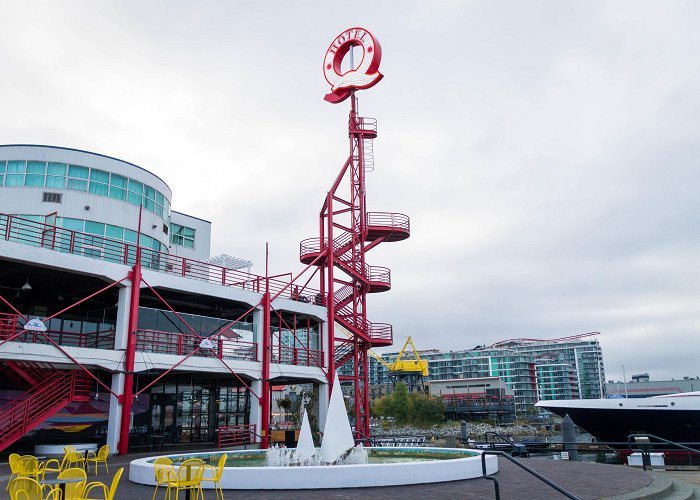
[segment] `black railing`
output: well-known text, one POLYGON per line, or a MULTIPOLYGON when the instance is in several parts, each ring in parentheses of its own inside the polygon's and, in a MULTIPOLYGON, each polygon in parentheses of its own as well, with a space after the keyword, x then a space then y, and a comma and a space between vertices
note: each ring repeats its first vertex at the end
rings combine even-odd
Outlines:
POLYGON ((628 436, 628 446, 631 451, 635 451, 632 445, 636 445, 636 449, 641 453, 642 459, 642 466, 645 471, 651 466, 650 453, 653 448, 653 444, 651 440, 653 440, 700 455, 700 450, 695 449, 682 444, 667 440, 658 436, 650 434, 632 434, 628 436))
POLYGON ((486 465, 486 454, 494 455, 503 457, 548 485, 564 495, 568 498, 575 500, 580 500, 579 498, 524 464, 509 455, 506 452, 490 450, 483 450, 481 453, 482 477, 494 482, 496 500, 500 500, 500 488, 497 478, 494 477, 487 474, 486 465))

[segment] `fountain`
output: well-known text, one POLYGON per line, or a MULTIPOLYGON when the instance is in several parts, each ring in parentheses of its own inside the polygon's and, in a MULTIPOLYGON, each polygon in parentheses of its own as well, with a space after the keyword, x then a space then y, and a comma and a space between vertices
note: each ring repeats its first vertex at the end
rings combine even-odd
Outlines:
MULTIPOLYGON (((314 446, 308 418, 304 412, 297 448, 282 448, 274 447, 267 450, 227 451, 228 460, 221 478, 222 489, 309 489, 366 487, 417 484, 469 479, 482 476, 480 451, 448 448, 407 447, 387 448, 364 448, 361 444, 355 445, 340 387, 336 376, 330 401, 320 450, 314 446)), ((131 461, 129 479, 134 482, 155 485, 153 470, 155 456, 131 461)), ((168 455, 176 464, 188 458, 200 458, 209 463, 216 464, 222 452, 168 455)), ((487 474, 498 472, 497 456, 486 456, 487 474)))

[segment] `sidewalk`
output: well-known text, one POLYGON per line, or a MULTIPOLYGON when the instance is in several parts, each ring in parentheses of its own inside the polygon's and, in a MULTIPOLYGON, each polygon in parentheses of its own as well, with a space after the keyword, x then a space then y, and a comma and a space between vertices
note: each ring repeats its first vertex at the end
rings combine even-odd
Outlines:
MULTIPOLYGON (((647 472, 621 465, 609 465, 586 462, 557 461, 533 458, 521 460, 527 465, 549 479, 582 499, 592 499, 603 498, 637 491, 651 484, 653 476, 647 472)), ((461 498, 484 499, 494 499, 495 495, 493 482, 482 478, 477 479, 420 485, 328 490, 305 490, 302 495, 306 499, 389 499, 404 500, 412 498, 431 499, 461 498)), ((499 458, 499 471, 497 475, 502 499, 552 500, 566 497, 508 461, 499 458)), ((98 480, 110 484, 113 475, 119 467, 125 467, 115 498, 132 500, 151 499, 155 487, 133 483, 128 480, 128 465, 131 460, 154 455, 150 453, 111 457, 108 461, 110 474, 105 473, 101 467, 99 476, 88 473, 88 481, 98 480)), ((225 497, 245 500, 249 499, 270 500, 295 500, 300 498, 300 491, 260 490, 224 490, 225 497)), ((0 465, 0 486, 3 492, 9 476, 9 465, 5 462, 0 465)), ((215 500, 214 490, 205 490, 205 500, 215 500)), ((157 498, 162 500, 166 490, 160 487, 157 498)), ((269 480, 274 483, 274 474, 269 480)))

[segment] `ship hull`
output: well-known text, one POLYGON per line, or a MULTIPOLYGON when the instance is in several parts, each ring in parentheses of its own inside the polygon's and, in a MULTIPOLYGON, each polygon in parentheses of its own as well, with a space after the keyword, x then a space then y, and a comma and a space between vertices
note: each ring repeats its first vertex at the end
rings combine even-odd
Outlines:
POLYGON ((562 417, 568 414, 575 424, 599 440, 618 448, 627 448, 629 434, 650 434, 677 443, 700 443, 700 397, 691 397, 692 392, 684 395, 650 398, 628 399, 575 400, 539 401, 536 406, 550 411, 562 417))

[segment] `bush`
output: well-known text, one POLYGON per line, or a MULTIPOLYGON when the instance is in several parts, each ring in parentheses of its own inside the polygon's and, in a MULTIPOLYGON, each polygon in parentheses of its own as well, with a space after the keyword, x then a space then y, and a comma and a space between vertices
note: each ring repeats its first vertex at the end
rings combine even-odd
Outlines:
POLYGON ((403 383, 397 383, 394 388, 394 392, 383 397, 375 401, 374 408, 375 414, 386 417, 393 417, 398 424, 414 424, 423 425, 443 422, 444 414, 444 407, 441 399, 437 398, 433 398, 428 395, 420 393, 410 394, 403 383))

